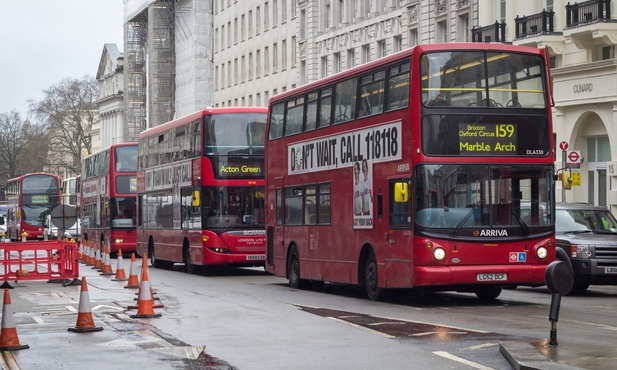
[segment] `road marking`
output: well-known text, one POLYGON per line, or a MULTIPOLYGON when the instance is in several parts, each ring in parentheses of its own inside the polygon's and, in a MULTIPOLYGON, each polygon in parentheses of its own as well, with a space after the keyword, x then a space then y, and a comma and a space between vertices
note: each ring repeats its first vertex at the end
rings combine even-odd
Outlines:
POLYGON ((478 369, 487 370, 493 370, 493 368, 487 367, 483 365, 470 361, 460 357, 456 356, 444 351, 435 351, 433 353, 439 356, 456 361, 461 363, 478 369))
POLYGON ((463 348, 463 350, 475 350, 482 349, 490 347, 496 346, 499 344, 497 343, 486 343, 484 344, 463 348))
POLYGON ((370 333, 376 334, 385 338, 391 339, 395 339, 397 337, 390 335, 359 325, 343 320, 333 317, 325 317, 328 319, 342 323, 353 327, 359 329, 366 331, 370 333))

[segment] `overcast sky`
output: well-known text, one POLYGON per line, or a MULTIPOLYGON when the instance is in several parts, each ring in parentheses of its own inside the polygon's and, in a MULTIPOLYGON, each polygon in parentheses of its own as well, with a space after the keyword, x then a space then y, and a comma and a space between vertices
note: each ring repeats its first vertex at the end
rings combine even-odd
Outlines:
POLYGON ((66 77, 79 79, 88 74, 95 78, 105 43, 116 44, 119 50, 123 53, 123 12, 124 8, 122 0, 22 0, 18 1, 0 0, 0 113, 7 113, 17 109, 23 120, 27 119, 28 99, 39 101, 43 99, 43 90, 57 84, 66 77))

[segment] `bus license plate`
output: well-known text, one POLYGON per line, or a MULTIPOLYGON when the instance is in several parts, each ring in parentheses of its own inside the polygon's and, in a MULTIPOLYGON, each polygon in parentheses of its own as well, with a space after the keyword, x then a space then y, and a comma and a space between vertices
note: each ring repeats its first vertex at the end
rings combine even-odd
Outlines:
POLYGON ((608 274, 617 274, 617 267, 605 267, 605 273, 608 274))
POLYGON ((505 273, 485 273, 481 274, 477 274, 477 281, 507 281, 507 274, 505 273))
POLYGON ((255 261, 255 260, 259 261, 264 260, 265 262, 266 256, 264 255, 250 255, 245 258, 250 261, 255 261))

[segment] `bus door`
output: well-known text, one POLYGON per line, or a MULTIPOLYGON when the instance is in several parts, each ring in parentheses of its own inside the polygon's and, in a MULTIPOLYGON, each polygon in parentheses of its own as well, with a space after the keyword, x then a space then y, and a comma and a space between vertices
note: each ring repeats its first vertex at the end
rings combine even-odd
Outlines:
POLYGON ((269 212, 276 209, 276 215, 275 220, 268 220, 268 226, 266 232, 267 261, 265 262, 270 266, 277 266, 283 269, 285 268, 285 263, 280 263, 274 264, 274 259, 285 259, 285 247, 284 208, 283 202, 284 198, 284 178, 274 178, 272 183, 267 184, 270 189, 275 189, 275 192, 269 191, 265 192, 270 198, 267 199, 266 207, 268 207, 269 212), (275 197, 271 197, 273 193, 275 197))

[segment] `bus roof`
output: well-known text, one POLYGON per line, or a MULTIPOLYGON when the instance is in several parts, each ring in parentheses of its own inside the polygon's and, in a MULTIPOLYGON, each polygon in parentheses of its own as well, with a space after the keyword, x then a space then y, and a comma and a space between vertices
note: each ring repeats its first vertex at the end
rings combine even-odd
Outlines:
POLYGON ((82 160, 103 152, 110 149, 111 148, 126 146, 136 146, 137 144, 137 142, 126 142, 124 143, 119 143, 113 144, 105 148, 103 148, 86 156, 82 158, 82 160))
POLYGON ((269 104, 272 104, 280 100, 284 100, 288 98, 305 92, 314 90, 321 87, 325 87, 349 76, 354 76, 382 65, 387 65, 402 59, 411 57, 414 53, 419 55, 425 52, 434 51, 480 50, 487 51, 500 51, 525 52, 537 54, 543 54, 542 50, 534 47, 513 45, 494 42, 495 43, 455 42, 444 44, 428 44, 418 45, 398 52, 354 67, 289 90, 276 95, 270 98, 269 104))
POLYGON ((54 177, 59 178, 57 175, 49 173, 41 172, 37 172, 33 173, 29 173, 18 176, 7 180, 7 183, 10 182, 16 181, 23 178, 36 175, 43 175, 50 176, 54 177))
POLYGON ((268 107, 212 107, 210 108, 206 108, 157 126, 145 130, 140 133, 139 139, 152 136, 168 130, 173 127, 180 126, 197 119, 205 115, 235 113, 267 113, 268 107))

